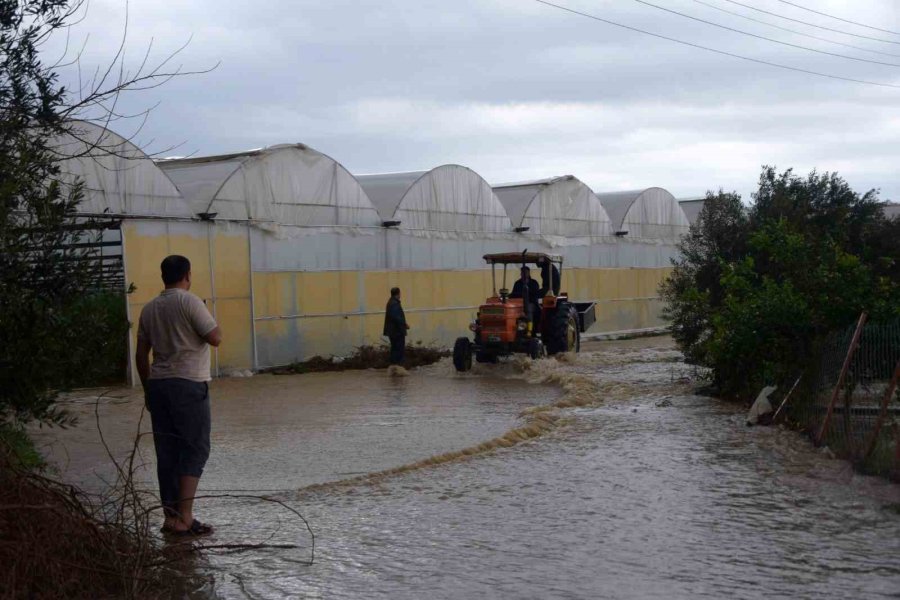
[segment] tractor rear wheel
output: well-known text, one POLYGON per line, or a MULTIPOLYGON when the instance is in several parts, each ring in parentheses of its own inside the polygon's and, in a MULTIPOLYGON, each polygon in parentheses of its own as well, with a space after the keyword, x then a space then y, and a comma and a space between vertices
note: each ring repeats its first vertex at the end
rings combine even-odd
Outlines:
POLYGON ((457 371, 462 372, 469 371, 472 366, 472 351, 471 344, 468 338, 462 337, 456 340, 453 351, 453 364, 457 371))
POLYGON ((548 326, 546 343, 548 353, 552 355, 559 353, 580 351, 580 332, 578 322, 578 316, 575 307, 566 303, 558 306, 550 318, 551 320, 548 326))

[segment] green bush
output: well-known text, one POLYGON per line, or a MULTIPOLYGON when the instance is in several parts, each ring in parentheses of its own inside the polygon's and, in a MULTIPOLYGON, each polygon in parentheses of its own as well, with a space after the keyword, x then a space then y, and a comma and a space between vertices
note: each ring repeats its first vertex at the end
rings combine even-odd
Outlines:
POLYGON ((805 180, 788 171, 778 175, 769 167, 763 169, 758 190, 749 206, 742 205, 738 194, 710 193, 697 222, 681 243, 673 274, 660 288, 667 305, 665 315, 672 323, 673 335, 690 362, 709 367, 714 384, 725 396, 750 397, 765 383, 791 381, 809 366, 816 346, 828 332, 851 325, 863 309, 874 319, 900 315, 900 219, 885 220, 874 190, 859 196, 838 175, 811 173, 805 180))

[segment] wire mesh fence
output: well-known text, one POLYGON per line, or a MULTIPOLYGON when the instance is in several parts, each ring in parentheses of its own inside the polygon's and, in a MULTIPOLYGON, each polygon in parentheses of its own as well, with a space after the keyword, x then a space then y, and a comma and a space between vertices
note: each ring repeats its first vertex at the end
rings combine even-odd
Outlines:
POLYGON ((816 443, 826 445, 837 455, 851 460, 865 472, 881 475, 900 480, 900 387, 897 380, 900 375, 900 319, 884 322, 868 322, 863 314, 859 322, 842 331, 834 332, 823 341, 816 363, 803 376, 805 381, 788 410, 788 418, 811 435, 816 443))

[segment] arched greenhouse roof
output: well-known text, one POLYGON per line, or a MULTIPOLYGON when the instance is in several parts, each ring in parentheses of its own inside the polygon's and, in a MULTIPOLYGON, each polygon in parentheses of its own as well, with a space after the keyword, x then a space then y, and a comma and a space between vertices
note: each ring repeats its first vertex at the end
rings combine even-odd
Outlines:
POLYGON ((588 186, 572 175, 567 175, 559 177, 516 183, 499 184, 494 186, 494 191, 505 208, 514 227, 527 227, 530 234, 570 237, 587 236, 607 236, 612 234, 610 219, 600 202, 588 186))
POLYGON ((690 198, 677 199, 679 204, 690 224, 693 225, 697 220, 706 200, 706 197, 694 197, 690 198))
POLYGON ((663 188, 652 187, 647 189, 597 194, 597 195, 610 217, 615 231, 627 231, 630 238, 660 239, 677 239, 688 232, 690 224, 685 214, 672 194, 663 188))
POLYGON ((511 232, 512 226, 504 208, 493 192, 491 186, 477 173, 463 165, 447 164, 425 171, 364 175, 356 176, 359 182, 378 211, 383 221, 399 221, 402 229, 454 232, 486 232, 490 233, 511 232))
POLYGON ((169 159, 158 161, 159 166, 170 176, 197 213, 216 213, 216 219, 235 220, 305 227, 334 226, 379 226, 380 221, 376 210, 357 181, 342 165, 331 158, 303 144, 284 144, 241 153, 185 159, 169 159))
POLYGON ((98 125, 84 121, 73 121, 68 126, 68 133, 51 140, 50 147, 61 158, 59 179, 64 186, 72 185, 77 179, 83 183, 83 199, 78 208, 79 212, 90 215, 167 217, 172 218, 189 218, 193 216, 191 208, 169 177, 135 144, 114 132, 98 125))

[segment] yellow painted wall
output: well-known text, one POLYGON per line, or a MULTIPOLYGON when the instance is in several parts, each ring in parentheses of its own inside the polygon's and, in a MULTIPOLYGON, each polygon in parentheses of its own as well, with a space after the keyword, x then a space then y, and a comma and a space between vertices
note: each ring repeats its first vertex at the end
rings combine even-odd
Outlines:
MULTIPOLYGON (((254 367, 254 327, 259 368, 317 356, 346 354, 359 345, 382 343, 383 314, 391 286, 403 289, 403 301, 411 327, 410 341, 448 345, 458 336, 469 334, 468 324, 492 288, 490 270, 450 271, 398 271, 256 272, 251 275, 247 227, 194 222, 129 221, 123 224, 127 282, 137 287, 128 299, 133 350, 137 319, 143 306, 163 289, 158 263, 168 254, 183 254, 191 260, 193 273, 192 292, 204 299, 223 330, 224 343, 212 356, 212 373, 222 375, 254 367)), ((575 268, 564 271, 564 288, 574 300, 597 300, 597 322, 590 332, 609 332, 662 326, 661 305, 656 289, 671 271, 671 267, 641 269, 575 268)), ((514 274, 510 274, 506 285, 511 287, 514 274)))
MULTIPOLYGON (((252 274, 255 294, 257 342, 260 352, 260 366, 269 366, 320 355, 342 355, 360 345, 382 343, 383 314, 390 288, 396 286, 402 289, 404 306, 411 328, 409 340, 448 345, 457 337, 468 334, 468 325, 479 305, 492 292, 489 270, 468 271, 260 272, 252 274)), ((660 317, 662 305, 656 294, 658 286, 670 272, 671 268, 645 269, 597 269, 569 269, 564 276, 565 288, 573 300, 597 300, 597 322, 590 332, 607 332, 656 327, 664 325, 660 317)))
MULTIPOLYGON (((221 347, 211 353, 211 369, 213 374, 226 374, 234 370, 252 368, 252 325, 250 301, 249 252, 247 232, 245 228, 227 229, 223 226, 191 222, 129 221, 122 224, 123 243, 125 252, 126 282, 135 286, 135 291, 128 295, 128 311, 131 328, 131 353, 134 349, 138 318, 142 307, 163 290, 160 272, 160 262, 169 254, 180 254, 188 257, 192 265, 192 292, 204 300, 223 331, 224 341, 221 347)), ((132 373, 132 381, 137 382, 136 373, 132 373)))

